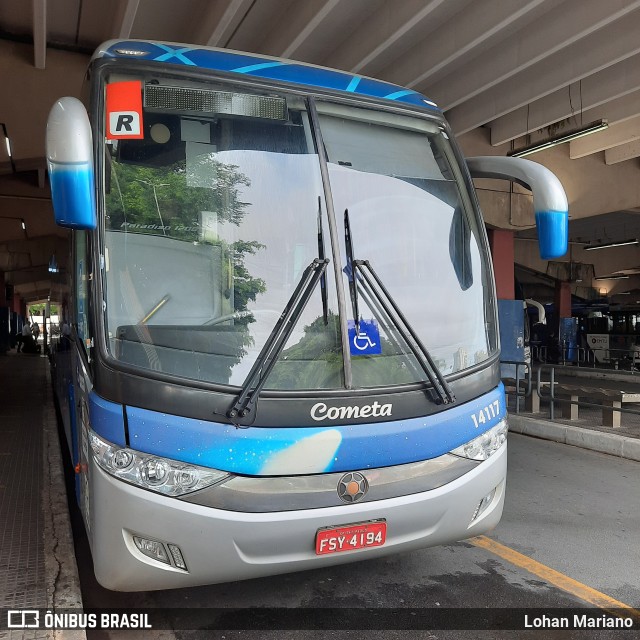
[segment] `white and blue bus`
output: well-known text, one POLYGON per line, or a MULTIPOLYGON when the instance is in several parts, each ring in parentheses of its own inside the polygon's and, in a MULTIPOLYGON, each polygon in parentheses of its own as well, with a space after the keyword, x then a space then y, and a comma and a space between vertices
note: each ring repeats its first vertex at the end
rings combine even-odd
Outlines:
POLYGON ((567 242, 567 200, 557 178, 539 164, 505 157, 462 158, 439 108, 417 92, 360 76, 285 60, 195 46, 131 40, 106 42, 94 55, 89 70, 89 111, 76 98, 62 98, 52 107, 47 130, 47 153, 56 222, 73 230, 66 309, 71 337, 54 358, 55 385, 76 477, 76 495, 88 534, 97 578, 108 589, 128 591, 171 588, 230 581, 327 566, 464 539, 492 530, 501 516, 505 493, 507 424, 504 390, 501 384, 495 286, 485 229, 471 177, 503 177, 529 186, 533 192, 542 254, 548 258, 564 254, 567 242))

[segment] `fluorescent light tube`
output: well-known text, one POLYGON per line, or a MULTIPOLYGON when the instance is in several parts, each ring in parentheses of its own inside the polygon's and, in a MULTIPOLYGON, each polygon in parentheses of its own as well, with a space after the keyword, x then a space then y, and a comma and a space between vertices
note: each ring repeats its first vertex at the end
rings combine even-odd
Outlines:
POLYGON ((538 142, 520 149, 508 152, 507 155, 513 157, 521 157, 565 143, 587 135, 601 131, 608 128, 608 120, 600 120, 589 124, 582 128, 551 138, 547 140, 538 142))
POLYGON ((620 246, 630 245, 638 243, 638 239, 631 239, 617 242, 613 242, 590 246, 588 245, 583 247, 584 250, 592 250, 608 248, 620 246))

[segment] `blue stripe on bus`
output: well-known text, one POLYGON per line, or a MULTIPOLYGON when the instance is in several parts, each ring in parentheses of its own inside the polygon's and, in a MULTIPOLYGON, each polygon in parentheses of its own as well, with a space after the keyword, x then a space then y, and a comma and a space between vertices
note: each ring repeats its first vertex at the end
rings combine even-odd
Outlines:
POLYGON ((232 69, 233 72, 240 73, 251 73, 251 72, 270 68, 283 65, 283 62, 263 62, 265 63, 260 63, 242 67, 238 68, 232 69))
POLYGON ((230 425, 175 416, 132 407, 126 407, 131 449, 180 461, 244 475, 293 475, 301 473, 300 455, 304 456, 304 473, 335 472, 391 466, 435 458, 474 438, 498 423, 506 414, 504 388, 501 383, 495 390, 472 401, 426 417, 353 425, 333 425, 293 428, 255 427, 240 429, 230 425), (498 402, 499 411, 491 410, 498 402))
POLYGON ((194 66, 197 64, 184 55, 185 54, 194 50, 190 47, 183 47, 177 48, 158 43, 156 46, 164 50, 164 54, 157 57, 153 60, 160 62, 165 62, 169 61, 173 62, 174 58, 183 64, 194 66))
POLYGON ((110 402, 98 396, 95 392, 91 391, 89 395, 89 415, 91 427, 97 434, 110 442, 124 447, 126 444, 125 434, 124 415, 122 405, 110 402))
POLYGON ((391 94, 384 96, 386 99, 395 100, 416 93, 413 91, 408 89, 404 89, 406 90, 397 91, 391 94))
POLYGON ((337 90, 366 96, 412 104, 426 109, 439 111, 435 105, 418 92, 389 83, 369 78, 363 78, 347 72, 314 66, 287 60, 275 60, 261 56, 218 49, 209 49, 189 46, 139 41, 120 41, 112 44, 101 54, 108 57, 132 59, 133 55, 126 55, 125 50, 143 52, 147 55, 138 55, 136 59, 197 67, 283 81, 313 87, 337 90))
POLYGON ((361 80, 361 77, 353 77, 346 89, 346 91, 351 92, 355 92, 355 91, 361 80))

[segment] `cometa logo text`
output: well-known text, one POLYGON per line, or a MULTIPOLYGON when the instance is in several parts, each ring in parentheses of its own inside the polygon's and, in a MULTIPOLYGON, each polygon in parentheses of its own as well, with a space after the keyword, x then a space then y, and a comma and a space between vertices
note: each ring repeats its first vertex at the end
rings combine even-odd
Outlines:
POLYGON ((351 406, 329 407, 323 403, 318 403, 313 406, 310 413, 312 419, 316 421, 373 417, 392 416, 392 404, 380 404, 375 400, 373 404, 361 406, 351 406))

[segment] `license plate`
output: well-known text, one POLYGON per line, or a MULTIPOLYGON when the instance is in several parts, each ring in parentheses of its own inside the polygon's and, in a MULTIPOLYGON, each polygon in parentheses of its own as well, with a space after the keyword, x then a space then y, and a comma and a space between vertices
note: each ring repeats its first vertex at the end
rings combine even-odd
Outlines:
POLYGON ((384 546, 386 538, 386 521, 378 520, 337 527, 326 528, 318 530, 316 537, 316 555, 322 555, 365 548, 384 546))

